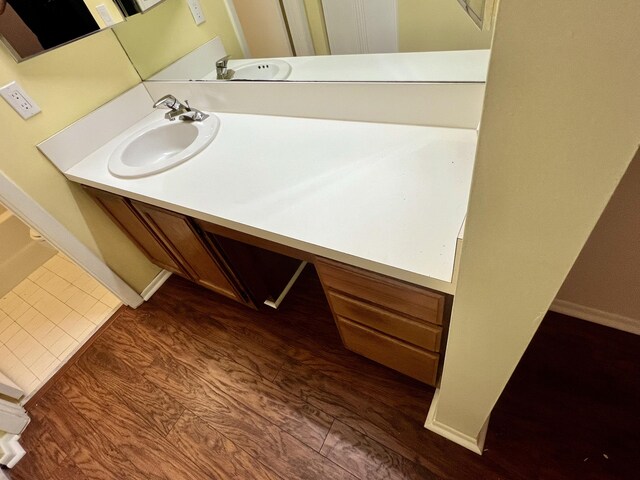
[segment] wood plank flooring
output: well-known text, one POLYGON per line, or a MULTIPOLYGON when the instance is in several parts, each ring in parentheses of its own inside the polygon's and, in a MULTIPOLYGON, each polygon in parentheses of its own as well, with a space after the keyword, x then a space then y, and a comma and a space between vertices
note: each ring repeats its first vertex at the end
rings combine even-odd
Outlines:
POLYGON ((478 456, 422 428, 434 390, 347 351, 342 346, 315 272, 309 266, 278 311, 253 311, 173 276, 151 300, 137 310, 123 309, 116 320, 30 410, 33 421, 21 437, 28 454, 10 473, 12 480, 65 479, 320 479, 624 479, 639 478, 640 460, 640 338, 552 313, 547 316, 492 415, 484 456, 478 456))

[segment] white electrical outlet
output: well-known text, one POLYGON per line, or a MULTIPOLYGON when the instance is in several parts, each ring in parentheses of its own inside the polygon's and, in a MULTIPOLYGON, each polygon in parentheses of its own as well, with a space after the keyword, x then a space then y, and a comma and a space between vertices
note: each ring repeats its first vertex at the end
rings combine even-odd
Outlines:
POLYGON ((24 119, 28 119, 41 111, 37 104, 30 98, 18 83, 14 81, 0 88, 0 94, 14 110, 20 114, 24 119))
POLYGON ((205 20, 204 14, 199 0, 187 0, 187 2, 191 11, 195 24, 198 25, 202 24, 205 20))

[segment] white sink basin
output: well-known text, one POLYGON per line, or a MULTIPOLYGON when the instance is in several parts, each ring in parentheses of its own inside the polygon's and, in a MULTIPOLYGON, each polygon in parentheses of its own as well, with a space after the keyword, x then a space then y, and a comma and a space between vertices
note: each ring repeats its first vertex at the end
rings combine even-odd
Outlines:
POLYGON ((154 121, 127 137, 111 154, 108 163, 108 170, 115 176, 128 178, 143 177, 164 171, 182 163, 193 157, 210 144, 217 134, 220 124, 219 118, 212 113, 208 118, 200 122, 192 122, 177 120, 171 121, 164 119, 154 121))
POLYGON ((231 80, 283 80, 287 78, 291 72, 291 66, 288 62, 281 60, 268 60, 258 61, 231 68, 235 71, 231 80))

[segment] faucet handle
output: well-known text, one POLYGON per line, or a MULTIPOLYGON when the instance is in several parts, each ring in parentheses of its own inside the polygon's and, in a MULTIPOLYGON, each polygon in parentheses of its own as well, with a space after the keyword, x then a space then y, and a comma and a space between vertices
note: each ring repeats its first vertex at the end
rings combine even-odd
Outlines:
POLYGON ((231 55, 227 55, 223 57, 216 61, 216 68, 226 68, 227 66, 228 61, 231 57, 231 55))
POLYGON ((173 95, 169 94, 164 96, 154 103, 153 107, 156 108, 162 107, 167 108, 174 110, 179 109, 182 105, 180 101, 176 99, 173 95))
POLYGON ((184 104, 178 100, 172 95, 165 95, 154 104, 154 108, 163 107, 170 110, 165 114, 165 118, 173 122, 176 118, 187 121, 202 121, 209 117, 209 115, 196 109, 192 109, 189 104, 188 100, 185 100, 184 104))

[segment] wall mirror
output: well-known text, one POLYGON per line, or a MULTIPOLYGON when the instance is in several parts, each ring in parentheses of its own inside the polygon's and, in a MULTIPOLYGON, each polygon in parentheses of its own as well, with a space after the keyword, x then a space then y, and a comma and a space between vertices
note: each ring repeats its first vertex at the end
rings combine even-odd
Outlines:
POLYGON ((485 70, 492 33, 487 22, 480 29, 468 12, 468 3, 457 0, 201 0, 206 21, 197 26, 189 13, 186 0, 169 0, 147 15, 116 27, 114 31, 144 80, 220 80, 220 70, 216 70, 216 60, 229 54, 225 80, 354 81, 440 81, 441 72, 455 62, 459 81, 484 81, 482 74, 485 70))
POLYGON ((144 12, 162 0, 0 0, 0 37, 15 59, 19 62, 66 44, 124 21, 126 17, 144 12))

